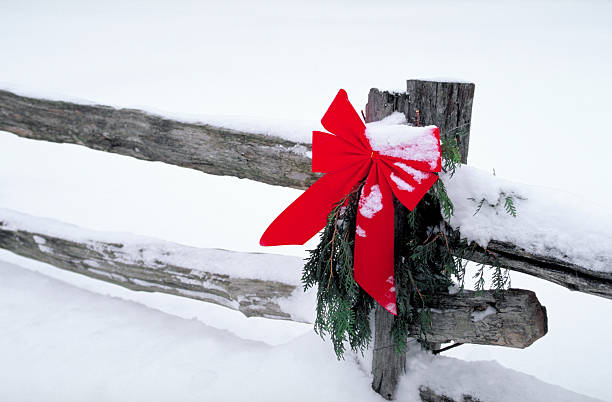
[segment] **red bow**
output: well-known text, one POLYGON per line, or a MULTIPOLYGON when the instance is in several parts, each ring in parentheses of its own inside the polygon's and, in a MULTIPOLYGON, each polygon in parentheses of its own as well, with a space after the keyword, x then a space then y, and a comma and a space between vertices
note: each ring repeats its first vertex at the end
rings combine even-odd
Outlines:
POLYGON ((330 133, 314 131, 312 149, 312 171, 327 173, 302 194, 273 221, 262 236, 260 242, 261 246, 303 244, 317 233, 326 225, 328 215, 336 204, 367 176, 359 201, 354 252, 354 277, 358 284, 390 313, 397 315, 394 273, 394 220, 393 193, 410 211, 414 208, 439 177, 431 172, 441 171, 441 161, 439 131, 436 126, 414 127, 403 125, 384 125, 373 123, 366 127, 349 101, 345 90, 340 90, 320 122, 330 133))

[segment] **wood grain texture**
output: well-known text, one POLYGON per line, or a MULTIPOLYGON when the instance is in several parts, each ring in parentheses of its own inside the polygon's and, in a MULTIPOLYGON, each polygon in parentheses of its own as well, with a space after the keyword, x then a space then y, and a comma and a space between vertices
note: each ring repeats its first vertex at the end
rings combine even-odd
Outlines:
POLYGON ((366 111, 367 121, 378 121, 397 111, 404 113, 409 124, 417 125, 417 109, 419 113, 419 122, 421 126, 430 125, 437 125, 443 133, 461 127, 466 129, 467 135, 457 138, 463 163, 467 163, 471 117, 475 87, 474 83, 443 82, 420 80, 407 80, 407 92, 403 93, 384 91, 374 88, 370 90, 366 111))
MULTIPOLYGON (((431 342, 444 343, 452 341, 466 343, 503 346, 517 348, 524 348, 529 346, 546 334, 548 330, 546 309, 539 302, 534 292, 520 289, 510 289, 503 291, 489 291, 477 292, 465 290, 455 295, 439 294, 434 297, 430 304, 437 307, 431 310, 431 326, 427 333, 427 340, 431 342)), ((420 323, 414 325, 410 333, 417 333, 420 327, 420 323)))
MULTIPOLYGON (((393 338, 389 335, 394 322, 394 316, 389 313, 378 304, 376 304, 375 309, 373 358, 371 371, 373 376, 372 389, 384 398, 388 400, 394 399, 398 383, 401 376, 406 370, 406 353, 396 353, 393 338)), ((418 330, 415 334, 418 334, 418 330)))
POLYGON ((0 89, 0 129, 28 138, 60 143, 78 144, 94 149, 133 157, 149 161, 159 161, 216 175, 227 175, 250 179, 270 184, 301 189, 309 187, 320 175, 311 172, 311 159, 305 155, 311 148, 310 144, 302 144, 262 134, 244 132, 203 124, 191 124, 173 120, 130 109, 117 109, 107 106, 87 105, 31 98, 17 95, 0 89))

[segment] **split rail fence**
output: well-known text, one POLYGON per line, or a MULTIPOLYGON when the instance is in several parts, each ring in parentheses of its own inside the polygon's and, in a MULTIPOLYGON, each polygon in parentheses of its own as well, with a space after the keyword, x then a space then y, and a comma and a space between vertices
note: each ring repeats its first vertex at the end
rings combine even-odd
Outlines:
MULTIPOLYGON (((135 110, 31 98, 0 90, 0 129, 30 139, 77 144, 98 150, 195 169, 210 174, 235 176, 280 186, 305 189, 321 176, 311 172, 310 145, 262 134, 237 131, 205 124, 184 123, 135 110)), ((224 260, 227 264, 296 264, 296 260, 289 257, 196 248, 134 236, 127 239, 115 239, 111 233, 107 235, 40 218, 26 217, 16 211, 0 210, 0 248, 74 272, 136 290, 162 292, 214 303, 240 311, 246 315, 300 321, 285 302, 301 291, 297 278, 292 283, 230 276, 208 261, 224 260)), ((456 294, 438 294, 429 305, 432 311, 431 330, 427 340, 432 343, 457 342, 525 348, 547 333, 547 311, 539 302, 534 291, 511 289, 502 292, 463 292, 456 294), (473 315, 494 306, 494 313, 475 321, 473 315)), ((372 89, 369 94, 365 117, 367 122, 378 121, 396 111, 404 113, 409 123, 415 124, 418 116, 422 125, 435 124, 444 132, 459 127, 467 127, 468 134, 458 138, 463 163, 467 163, 474 84, 462 83, 408 80, 406 93, 394 93, 372 89)), ((531 253, 514 244, 492 239, 486 250, 474 244, 473 261, 486 263, 491 252, 509 269, 553 282, 572 290, 612 299, 612 274, 592 270, 548 256, 531 253)), ((387 399, 393 399, 399 377, 405 369, 405 356, 395 354, 388 331, 394 318, 381 308, 376 309, 373 369, 373 389, 387 399)), ((421 397, 424 401, 451 400, 422 386, 421 397)), ((418 335, 420 328, 416 324, 412 332, 418 335)), ((465 400, 475 400, 466 394, 465 400)))

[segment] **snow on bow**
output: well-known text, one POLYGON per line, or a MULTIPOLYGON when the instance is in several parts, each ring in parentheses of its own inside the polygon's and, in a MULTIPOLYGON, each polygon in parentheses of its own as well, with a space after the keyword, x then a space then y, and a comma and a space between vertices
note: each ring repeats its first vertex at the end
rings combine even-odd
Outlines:
POLYGON ((312 171, 327 173, 312 185, 274 220, 261 237, 260 244, 266 246, 296 244, 303 244, 317 233, 326 225, 328 215, 335 205, 365 178, 359 201, 354 252, 354 278, 358 284, 390 313, 397 315, 394 273, 394 218, 393 195, 411 211, 439 178, 434 172, 441 171, 441 159, 439 130, 436 126, 412 127, 404 124, 384 125, 379 122, 365 125, 349 101, 346 92, 341 89, 320 122, 330 133, 314 131, 312 149, 312 171))

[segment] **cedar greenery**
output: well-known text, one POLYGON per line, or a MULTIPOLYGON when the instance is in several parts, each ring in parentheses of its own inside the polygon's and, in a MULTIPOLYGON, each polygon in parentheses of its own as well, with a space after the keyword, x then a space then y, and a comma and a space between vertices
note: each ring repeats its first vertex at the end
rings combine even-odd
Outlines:
MULTIPOLYGON (((505 211, 510 215, 514 217, 518 216, 515 204, 515 198, 522 199, 521 197, 517 195, 512 193, 508 194, 502 191, 499 195, 498 199, 495 203, 490 202, 485 198, 483 198, 478 202, 476 210, 474 214, 475 216, 481 210, 484 205, 488 206, 495 209, 500 206, 503 201, 505 211)), ((471 197, 470 200, 477 201, 471 197)))
MULTIPOLYGON (((397 353, 405 349, 411 323, 420 322, 419 338, 426 347, 427 333, 430 322, 428 299, 438 292, 445 292, 457 281, 461 290, 464 284, 467 259, 477 246, 463 239, 445 223, 453 214, 454 208, 442 181, 438 180, 413 211, 409 211, 395 199, 395 282, 398 314, 391 329, 397 353)), ((370 314, 376 303, 353 279, 353 254, 359 196, 365 182, 361 182, 335 206, 329 215, 318 246, 311 250, 303 271, 302 280, 305 290, 317 285, 317 308, 314 329, 322 337, 329 335, 338 359, 342 358, 347 346, 356 352, 364 352, 371 340, 370 314)), ((443 170, 452 176, 460 164, 460 156, 456 138, 464 134, 460 129, 441 135, 443 170)), ((490 259, 486 264, 480 264, 476 277, 476 290, 483 290, 485 285, 484 276, 485 265, 490 265, 493 270, 492 284, 497 290, 509 286, 508 271, 501 266, 493 254, 489 253, 490 259)), ((504 202, 504 207, 509 214, 516 216, 513 194, 501 194, 498 203, 504 202)), ((478 206, 477 213, 485 204, 486 200, 482 200, 478 206)))

